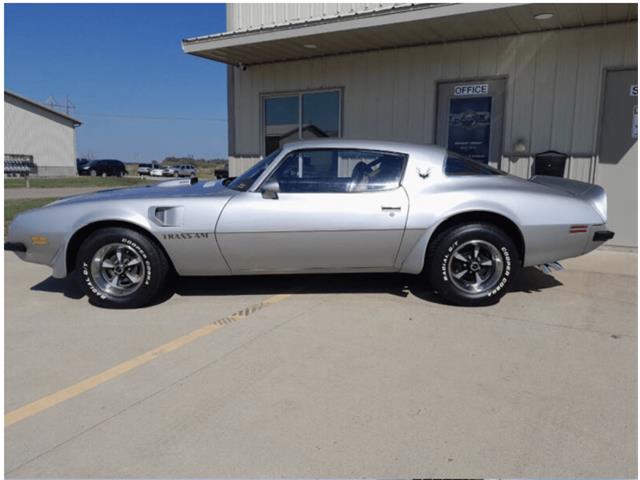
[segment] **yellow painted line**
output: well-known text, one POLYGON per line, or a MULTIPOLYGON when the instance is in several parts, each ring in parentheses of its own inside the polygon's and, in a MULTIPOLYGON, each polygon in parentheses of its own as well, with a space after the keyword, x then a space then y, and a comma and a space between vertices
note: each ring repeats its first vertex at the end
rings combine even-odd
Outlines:
POLYGON ((127 361, 121 363, 100 373, 64 389, 58 391, 17 409, 5 414, 5 428, 48 409, 56 405, 73 398, 123 374, 142 366, 163 354, 174 351, 216 331, 228 324, 247 317, 257 311, 289 298, 291 294, 279 294, 216 321, 195 330, 183 336, 177 338, 127 361))

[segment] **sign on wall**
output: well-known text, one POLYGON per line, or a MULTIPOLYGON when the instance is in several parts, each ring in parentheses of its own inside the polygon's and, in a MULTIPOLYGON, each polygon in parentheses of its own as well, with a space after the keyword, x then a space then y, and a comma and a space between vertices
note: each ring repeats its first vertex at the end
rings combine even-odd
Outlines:
POLYGON ((637 84, 630 86, 630 90, 629 95, 637 97, 637 92, 638 88, 637 84))
POLYGON ((451 150, 474 160, 485 163, 489 163, 490 150, 492 97, 480 97, 478 98, 451 98, 450 103, 449 114, 448 147, 451 150))
POLYGON ((487 95, 489 92, 489 86, 486 82, 482 84, 472 84, 458 85, 454 86, 453 91, 454 96, 482 95, 487 95))

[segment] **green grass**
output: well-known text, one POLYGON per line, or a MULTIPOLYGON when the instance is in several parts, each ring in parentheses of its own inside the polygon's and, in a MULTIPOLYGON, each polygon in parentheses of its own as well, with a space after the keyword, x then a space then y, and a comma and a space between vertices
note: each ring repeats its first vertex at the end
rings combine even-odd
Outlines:
MULTIPOLYGON (((34 177, 29 179, 30 188, 46 188, 91 187, 116 187, 123 186, 123 187, 150 183, 151 181, 143 178, 133 177, 125 177, 121 178, 115 177, 101 177, 79 176, 73 177, 64 177, 40 178, 34 177)), ((4 185, 5 188, 22 188, 26 187, 26 180, 23 178, 5 178, 4 185)))
POLYGON ((5 200, 4 207, 4 213, 5 217, 4 222, 4 232, 6 237, 9 224, 18 213, 32 209, 41 207, 56 200, 56 198, 35 198, 33 199, 15 199, 5 200))

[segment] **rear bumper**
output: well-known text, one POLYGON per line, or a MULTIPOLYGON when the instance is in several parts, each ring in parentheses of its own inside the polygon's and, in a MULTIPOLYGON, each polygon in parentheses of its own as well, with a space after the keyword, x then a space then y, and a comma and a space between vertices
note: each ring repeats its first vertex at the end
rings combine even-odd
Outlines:
POLYGON ((604 242, 609 240, 613 238, 615 234, 614 232, 606 230, 601 230, 603 231, 596 231, 593 236, 593 241, 596 242, 604 242))
POLYGON ((5 242, 4 245, 4 250, 7 251, 22 252, 26 252, 26 247, 23 243, 17 242, 5 242))

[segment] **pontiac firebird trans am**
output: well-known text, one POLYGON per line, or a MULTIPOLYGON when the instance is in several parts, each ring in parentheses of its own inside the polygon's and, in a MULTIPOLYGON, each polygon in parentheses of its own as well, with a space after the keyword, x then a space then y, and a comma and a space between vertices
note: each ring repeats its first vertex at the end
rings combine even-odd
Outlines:
POLYGON ((10 226, 5 249, 14 251, 22 260, 51 266, 56 279, 75 272, 81 287, 95 305, 110 307, 139 307, 151 303, 174 274, 191 276, 304 273, 379 272, 424 273, 432 288, 448 301, 460 305, 484 305, 496 302, 510 287, 522 267, 543 265, 592 251, 614 236, 606 227, 606 194, 600 186, 560 178, 537 176, 527 180, 511 176, 437 146, 417 145, 376 141, 320 140, 291 143, 272 153, 237 178, 218 181, 177 180, 136 188, 126 188, 67 198, 18 215, 10 226))

